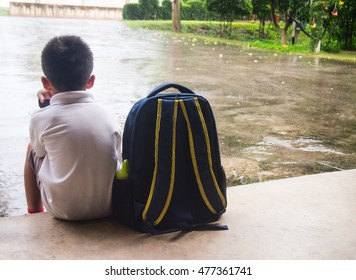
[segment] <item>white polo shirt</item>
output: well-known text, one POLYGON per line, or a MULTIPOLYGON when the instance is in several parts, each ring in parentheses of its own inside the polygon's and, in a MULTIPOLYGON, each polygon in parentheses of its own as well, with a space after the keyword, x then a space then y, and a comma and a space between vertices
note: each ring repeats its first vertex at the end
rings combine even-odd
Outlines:
POLYGON ((118 159, 121 154, 121 133, 117 130, 114 116, 108 113, 107 109, 94 102, 93 95, 86 91, 60 92, 51 98, 49 106, 33 113, 30 123, 30 135, 32 147, 38 156, 44 158, 39 174, 41 195, 43 203, 48 212, 57 218, 69 220, 81 220, 104 217, 111 214, 112 183, 118 164, 118 159))

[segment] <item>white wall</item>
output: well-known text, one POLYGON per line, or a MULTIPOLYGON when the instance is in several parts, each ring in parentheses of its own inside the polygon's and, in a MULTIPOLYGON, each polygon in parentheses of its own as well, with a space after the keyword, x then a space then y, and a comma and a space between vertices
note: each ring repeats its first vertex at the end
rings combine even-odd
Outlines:
POLYGON ((44 4, 50 4, 67 5, 84 6, 105 7, 116 7, 121 8, 127 3, 138 3, 138 0, 0 0, 0 7, 2 7, 9 8, 10 4, 8 3, 13 2, 31 3, 44 4))

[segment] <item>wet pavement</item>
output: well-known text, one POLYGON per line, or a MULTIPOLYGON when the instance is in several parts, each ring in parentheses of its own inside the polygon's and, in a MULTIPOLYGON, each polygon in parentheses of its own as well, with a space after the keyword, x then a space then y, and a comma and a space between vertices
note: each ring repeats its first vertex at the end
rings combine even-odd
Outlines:
POLYGON ((35 95, 40 86, 40 53, 45 43, 56 34, 76 34, 82 36, 92 47, 95 58, 96 85, 93 90, 97 100, 111 108, 117 113, 118 122, 123 125, 128 111, 136 100, 144 96, 156 85, 169 81, 181 83, 208 98, 213 108, 218 128, 223 164, 228 175, 229 185, 234 185, 323 172, 356 168, 356 78, 356 63, 339 62, 306 55, 284 54, 223 45, 141 30, 130 30, 123 22, 62 19, 0 17, 0 74, 1 78, 0 89, 1 100, 0 121, 0 216, 11 216, 24 214, 26 208, 23 187, 22 173, 25 150, 28 140, 28 124, 30 115, 37 107, 35 95))

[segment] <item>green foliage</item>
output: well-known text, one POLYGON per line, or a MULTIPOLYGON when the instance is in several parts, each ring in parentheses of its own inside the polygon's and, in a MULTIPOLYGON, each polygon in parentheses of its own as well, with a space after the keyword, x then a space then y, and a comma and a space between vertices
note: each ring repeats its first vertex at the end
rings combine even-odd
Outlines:
POLYGON ((142 19, 141 11, 140 6, 139 4, 135 3, 129 3, 125 5, 123 9, 123 19, 128 20, 137 20, 142 19))
POLYGON ((253 6, 252 12, 257 15, 260 19, 265 19, 269 18, 270 14, 270 1, 268 0, 252 0, 252 8, 253 6))
POLYGON ((267 35, 265 31, 265 26, 266 20, 270 19, 270 7, 269 0, 252 0, 252 4, 253 10, 252 9, 253 14, 256 14, 258 18, 260 23, 259 28, 259 37, 261 38, 265 38, 267 35))
POLYGON ((224 37, 226 33, 228 36, 231 34, 232 22, 240 16, 245 16, 250 14, 251 10, 250 2, 246 0, 206 0, 207 8, 213 18, 219 19, 221 22, 221 26, 220 37, 224 37))
POLYGON ((343 49, 351 50, 356 49, 356 0, 343 0, 344 4, 342 6, 339 1, 338 10, 338 15, 335 19, 336 26, 332 35, 332 37, 340 42, 343 49))
POLYGON ((275 28, 281 35, 281 44, 284 45, 287 43, 287 39, 286 35, 289 29, 292 25, 293 21, 297 19, 298 15, 305 12, 304 10, 308 8, 308 1, 300 0, 270 0, 270 5, 273 24, 275 28), (280 18, 283 22, 283 28, 277 19, 280 18))
POLYGON ((139 0, 140 9, 141 11, 142 19, 146 20, 150 20, 157 19, 158 17, 159 9, 159 5, 158 0, 139 0))
POLYGON ((183 19, 190 20, 207 20, 208 18, 208 10, 207 12, 205 1, 199 0, 188 0, 183 7, 184 15, 183 19))
POLYGON ((134 28, 143 28, 151 30, 168 31, 172 31, 172 25, 171 21, 167 20, 154 20, 156 21, 148 20, 141 20, 139 21, 133 20, 131 21, 126 21, 126 23, 129 27, 134 28))
POLYGON ((206 6, 209 12, 222 21, 228 22, 232 22, 235 19, 237 19, 250 14, 252 10, 252 7, 249 0, 206 0, 206 6))
POLYGON ((205 21, 183 21, 182 28, 182 32, 185 33, 189 33, 199 35, 205 35, 213 37, 219 37, 220 35, 220 24, 219 22, 205 21))
POLYGON ((172 13, 172 4, 170 0, 163 0, 162 3, 161 7, 159 8, 160 12, 159 14, 159 18, 164 20, 168 20, 172 18, 171 11, 172 13))
POLYGON ((271 40, 256 40, 249 42, 249 46, 258 48, 269 49, 277 50, 283 52, 299 53, 303 53, 308 52, 308 46, 306 45, 291 45, 285 46, 287 45, 282 45, 278 42, 271 40))
POLYGON ((310 23, 311 28, 310 43, 310 51, 314 52, 319 44, 321 44, 324 37, 330 27, 333 20, 332 15, 333 11, 337 9, 337 5, 334 0, 314 0, 311 4, 309 9, 310 15, 311 25, 310 23))
MULTIPOLYGON (((172 4, 170 0, 166 0, 162 1, 161 7, 158 6, 158 0, 140 0, 138 4, 125 4, 123 13, 124 15, 124 19, 141 20, 148 20, 152 19, 159 20, 168 20, 172 18, 172 4), (137 11, 137 6, 139 7, 139 11, 137 11), (125 8, 127 5, 130 8, 125 8), (133 8, 129 6, 134 6, 133 8), (127 12, 126 10, 130 10, 127 12)), ((189 0, 187 1, 181 0, 180 3, 181 18, 184 20, 208 20, 208 12, 206 8, 205 0, 189 0)))
MULTIPOLYGON (((321 49, 327 51, 337 52, 340 48, 349 50, 356 49, 356 0, 345 0, 343 1, 335 0, 225 0, 180 0, 181 6, 181 20, 216 21, 220 21, 220 24, 214 25, 214 28, 208 28, 207 25, 201 25, 197 28, 202 33, 232 39, 242 40, 255 39, 264 40, 281 39, 282 45, 286 45, 290 42, 291 32, 290 28, 294 20, 299 23, 298 27, 310 38, 304 37, 304 41, 308 41, 310 50, 314 52, 317 45, 321 41, 321 49), (243 31, 234 27, 234 21, 243 18, 253 13, 257 15, 259 22, 259 26, 258 31, 247 29, 243 31), (278 22, 273 20, 273 25, 276 28, 270 28, 269 21, 271 18, 271 11, 274 15, 273 19, 278 15, 282 19, 278 22), (331 16, 336 7, 337 16, 331 16)), ((170 20, 172 17, 172 4, 170 0, 163 0, 161 7, 158 6, 158 0, 140 0, 138 4, 126 4, 123 11, 123 15, 124 19, 141 19, 170 20)), ((193 26, 189 25, 189 30, 193 26)))
POLYGON ((330 40, 323 48, 324 51, 332 53, 339 53, 341 50, 341 43, 339 41, 335 40, 330 40))
MULTIPOLYGON (((276 51, 281 51, 291 53, 309 53, 309 38, 304 34, 300 34, 299 44, 284 46, 278 42, 278 33, 272 29, 270 30, 268 39, 264 39, 262 40, 258 38, 258 22, 233 22, 232 24, 233 34, 238 34, 239 39, 233 39, 219 38, 220 23, 212 21, 182 21, 182 33, 180 34, 175 33, 174 37, 179 35, 182 40, 196 42, 196 40, 200 40, 206 44, 221 44, 252 47, 268 49, 276 51), (251 38, 251 34, 255 34, 255 36, 251 38)), ((152 30, 169 31, 170 33, 172 24, 170 20, 162 21, 157 20, 153 21, 126 21, 126 23, 129 27, 136 28, 146 28, 152 30)), ((346 52, 342 52, 337 54, 320 52, 319 56, 329 58, 345 60, 356 62, 356 56, 355 52, 346 52)), ((309 27, 306 31, 310 32, 309 27)))
POLYGON ((356 35, 356 1, 352 0, 339 1, 329 0, 314 0, 310 7, 310 20, 311 26, 316 25, 311 31, 310 50, 314 51, 317 42, 322 41, 322 49, 331 52, 337 52, 341 49, 351 50, 356 48, 356 45, 354 39, 356 35))

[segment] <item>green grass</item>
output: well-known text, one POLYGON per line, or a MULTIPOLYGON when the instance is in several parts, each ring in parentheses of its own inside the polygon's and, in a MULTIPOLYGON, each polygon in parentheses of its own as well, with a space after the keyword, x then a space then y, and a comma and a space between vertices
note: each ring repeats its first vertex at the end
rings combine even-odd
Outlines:
MULTIPOLYGON (((300 33, 299 43, 294 45, 289 41, 287 45, 282 45, 280 42, 280 34, 273 29, 275 28, 266 26, 267 38, 263 39, 259 38, 258 33, 259 22, 234 22, 232 25, 232 30, 231 35, 224 38, 220 38, 220 22, 198 21, 181 21, 182 29, 181 33, 174 33, 175 36, 182 36, 215 43, 249 47, 272 50, 280 52, 297 53, 301 53, 311 55, 316 55, 309 52, 309 39, 305 34, 300 33)), ((151 30, 161 31, 174 34, 172 33, 172 21, 124 21, 130 28, 143 28, 151 30)), ((317 55, 320 57, 356 62, 356 52, 349 51, 335 54, 322 52, 317 55)), ((289 39, 292 34, 288 34, 289 39)))
POLYGON ((1 8, 0 8, 0 16, 8 16, 9 14, 9 9, 1 8))
POLYGON ((303 44, 297 44, 293 45, 291 44, 287 45, 283 45, 279 42, 274 41, 270 40, 254 40, 249 43, 249 46, 259 48, 267 49, 271 49, 284 52, 303 53, 309 52, 308 47, 307 45, 303 44))

